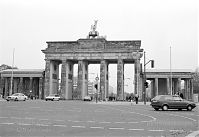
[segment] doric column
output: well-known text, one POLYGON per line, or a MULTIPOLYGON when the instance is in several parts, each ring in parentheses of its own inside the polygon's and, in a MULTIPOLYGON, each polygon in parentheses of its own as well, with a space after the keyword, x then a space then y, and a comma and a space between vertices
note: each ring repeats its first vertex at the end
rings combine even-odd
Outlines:
POLYGON ((158 94, 158 78, 155 78, 155 96, 159 95, 158 94))
POLYGON ((19 86, 19 92, 22 93, 23 93, 23 77, 20 77, 19 86))
POLYGON ((17 93, 18 91, 17 82, 18 84, 18 79, 17 78, 13 78, 13 85, 14 83, 13 88, 13 93, 17 93))
POLYGON ((185 99, 188 99, 188 83, 186 78, 184 81, 185 96, 185 99))
POLYGON ((154 80, 151 80, 150 86, 151 90, 151 98, 154 98, 155 94, 154 87, 154 80))
POLYGON ((12 95, 13 94, 13 81, 11 82, 12 78, 10 78, 10 83, 9 83, 9 95, 12 95), (12 91, 11 91, 11 88, 12 88, 12 91), (11 84, 12 83, 12 85, 11 84), (12 86, 12 87, 11 87, 12 86))
POLYGON ((61 73, 61 93, 64 98, 65 98, 66 94, 66 60, 62 60, 62 64, 61 73))
POLYGON ((102 60, 100 66, 100 85, 101 99, 104 100, 107 98, 108 98, 108 64, 106 60, 102 60))
POLYGON ((65 60, 62 60, 62 64, 61 75, 61 89, 62 95, 63 95, 65 99, 72 99, 73 87, 73 63, 69 61, 65 60))
POLYGON ((181 91, 181 78, 178 78, 178 81, 177 85, 178 87, 178 91, 181 91))
POLYGON ((45 70, 45 75, 44 88, 44 98, 49 95, 50 85, 50 60, 44 60, 46 61, 45 70))
POLYGON ((168 96, 170 93, 170 81, 168 77, 167 79, 167 92, 168 96))
POLYGON ((0 77, 0 94, 3 95, 3 89, 5 85, 4 82, 4 78, 2 77, 0 77))
POLYGON ((9 78, 5 77, 5 90, 4 97, 7 98, 5 97, 9 96, 8 85, 8 79, 9 78))
POLYGON ((79 60, 78 63, 78 76, 77 91, 78 89, 77 93, 78 91, 77 99, 83 99, 87 94, 88 96, 88 85, 87 87, 88 83, 88 62, 86 61, 79 60))
POLYGON ((135 62, 134 68, 135 72, 134 78, 134 82, 135 86, 134 84, 134 90, 135 92, 134 93, 139 95, 139 97, 141 93, 142 94, 141 92, 140 94, 140 81, 141 83, 140 78, 140 59, 136 59, 135 62))
POLYGON ((43 78, 41 76, 39 79, 39 97, 37 98, 42 99, 43 98, 42 96, 42 92, 43 88, 42 90, 43 84, 43 78))
POLYGON ((117 100, 124 100, 124 63, 122 59, 118 59, 117 70, 117 100))
POLYGON ((31 76, 29 79, 29 91, 33 92, 32 91, 32 86, 33 78, 31 76))
POLYGON ((174 90, 173 89, 175 95, 178 91, 178 79, 174 78, 173 81, 174 85, 173 83, 173 88, 174 90))
POLYGON ((193 100, 193 79, 191 79, 190 87, 190 91, 192 102, 193 100))
POLYGON ((46 61, 46 67, 47 71, 48 71, 46 75, 47 75, 48 78, 46 79, 47 81, 45 83, 46 85, 48 89, 49 87, 49 91, 46 91, 46 96, 48 96, 50 94, 58 94, 59 80, 58 82, 59 78, 59 62, 57 61, 46 61))
POLYGON ((190 80, 189 78, 187 82, 188 90, 188 99, 191 99, 190 90, 190 84, 191 86, 190 81, 190 80))

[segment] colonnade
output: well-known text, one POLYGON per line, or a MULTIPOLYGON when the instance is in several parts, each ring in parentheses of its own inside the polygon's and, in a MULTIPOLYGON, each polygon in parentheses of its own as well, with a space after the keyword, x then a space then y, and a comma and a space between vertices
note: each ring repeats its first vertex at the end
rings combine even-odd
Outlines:
POLYGON ((1 77, 1 94, 2 94, 4 98, 15 93, 23 93, 28 96, 31 97, 37 98, 41 99, 43 95, 42 96, 43 84, 43 78, 41 77, 13 77, 13 79, 10 78, 12 77, 1 77), (11 88, 11 79, 12 81, 12 91, 11 88))
MULTIPOLYGON (((49 94, 58 93, 59 79, 61 79, 61 94, 65 99, 69 100, 74 99, 81 100, 86 96, 88 95, 88 65, 94 61, 84 59, 80 60, 70 60, 64 59, 62 60, 46 60, 45 77, 45 86, 44 90, 45 96, 48 96, 49 94), (78 74, 77 87, 77 91, 73 91, 73 70, 74 64, 78 64, 78 74), (59 66, 61 63, 61 78, 59 78, 59 66)), ((109 67, 108 67, 110 63, 117 63, 117 100, 124 100, 124 68, 125 60, 119 58, 116 60, 107 60, 103 59, 99 60, 95 60, 95 64, 98 63, 100 64, 100 76, 99 87, 98 91, 100 95, 100 100, 104 100, 108 98, 109 91, 108 86, 109 88, 109 74, 108 76, 109 67)), ((135 70, 135 78, 134 82, 135 86, 134 87, 135 93, 139 92, 140 93, 141 88, 140 67, 140 59, 138 59, 134 61, 135 65, 134 72, 135 70)))
POLYGON ((192 99, 193 91, 193 79, 189 78, 179 78, 181 77, 176 78, 172 78, 172 84, 171 82, 171 78, 161 78, 155 77, 157 78, 149 78, 147 79, 151 81, 150 88, 151 92, 150 98, 152 98, 156 96, 157 95, 176 94, 177 92, 181 92, 182 93, 184 98, 190 100, 192 99), (182 83, 184 83, 184 87, 182 87, 182 83), (172 89, 171 87, 172 85, 172 89))

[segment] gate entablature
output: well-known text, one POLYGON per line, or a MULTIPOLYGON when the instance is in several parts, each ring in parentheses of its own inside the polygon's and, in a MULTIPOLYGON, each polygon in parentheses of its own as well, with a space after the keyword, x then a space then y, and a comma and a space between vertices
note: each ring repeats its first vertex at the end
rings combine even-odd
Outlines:
POLYGON ((114 60, 115 58, 117 61, 118 57, 119 57, 125 61, 128 62, 130 61, 132 64, 132 59, 138 59, 142 57, 142 55, 143 49, 140 49, 141 44, 141 40, 131 41, 107 41, 106 39, 102 38, 99 38, 95 39, 80 39, 76 41, 69 41, 51 42, 47 42, 48 46, 45 50, 41 51, 46 54, 46 59, 55 60, 63 59, 66 58, 72 60, 78 59, 84 60, 82 59, 90 60, 94 60, 103 58, 104 59, 114 60), (137 54, 139 51, 139 57, 137 54))

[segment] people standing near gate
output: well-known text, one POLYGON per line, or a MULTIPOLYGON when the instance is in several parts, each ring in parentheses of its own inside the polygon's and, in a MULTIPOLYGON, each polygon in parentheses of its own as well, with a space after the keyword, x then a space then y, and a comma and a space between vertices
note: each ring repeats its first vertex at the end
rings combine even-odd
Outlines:
POLYGON ((138 105, 138 99, 139 97, 137 93, 135 96, 136 105, 137 103, 138 105))
POLYGON ((183 100, 183 93, 180 93, 179 95, 183 100))

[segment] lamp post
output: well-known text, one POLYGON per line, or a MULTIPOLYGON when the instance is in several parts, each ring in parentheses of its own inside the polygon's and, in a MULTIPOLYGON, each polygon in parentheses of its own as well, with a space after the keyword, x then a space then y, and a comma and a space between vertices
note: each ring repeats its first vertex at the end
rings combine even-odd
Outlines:
POLYGON ((9 95, 11 95, 13 91, 12 87, 13 83, 13 74, 14 60, 14 55, 15 49, 13 49, 13 53, 12 66, 11 79, 10 87, 10 91, 9 95))
POLYGON ((143 85, 144 89, 143 87, 144 100, 144 104, 146 104, 146 88, 148 87, 148 83, 146 81, 146 66, 150 61, 151 63, 151 68, 154 68, 154 60, 150 60, 147 62, 146 63, 145 50, 144 53, 144 70, 143 77, 144 81, 143 79, 144 83, 144 87, 143 85))

